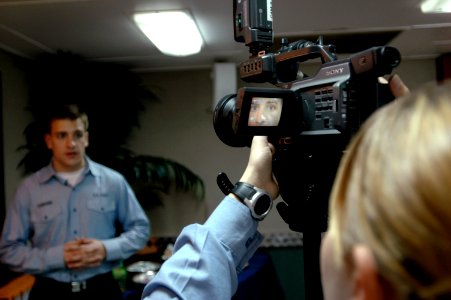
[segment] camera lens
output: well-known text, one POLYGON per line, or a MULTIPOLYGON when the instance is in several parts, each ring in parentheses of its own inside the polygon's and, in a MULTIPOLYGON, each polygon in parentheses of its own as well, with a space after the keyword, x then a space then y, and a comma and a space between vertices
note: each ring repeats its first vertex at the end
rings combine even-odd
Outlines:
POLYGON ((214 129, 219 139, 225 144, 232 147, 242 147, 251 145, 252 137, 244 136, 238 136, 234 130, 233 117, 235 109, 236 94, 231 94, 224 97, 220 100, 216 106, 213 117, 213 121, 214 129))
POLYGON ((400 64, 401 58, 400 52, 396 48, 387 46, 382 48, 380 53, 381 55, 382 63, 386 65, 391 68, 395 68, 396 67, 400 64))

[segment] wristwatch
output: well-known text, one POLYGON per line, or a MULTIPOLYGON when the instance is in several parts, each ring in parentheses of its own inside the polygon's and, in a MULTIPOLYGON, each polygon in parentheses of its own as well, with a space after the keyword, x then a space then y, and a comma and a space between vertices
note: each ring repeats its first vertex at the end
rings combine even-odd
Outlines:
POLYGON ((260 221, 264 219, 271 209, 273 202, 270 195, 264 190, 249 184, 242 182, 237 182, 231 192, 237 196, 240 200, 250 208, 251 214, 253 218, 260 221))
POLYGON ((233 186, 225 173, 219 173, 217 180, 218 184, 221 190, 225 194, 233 193, 244 204, 249 207, 251 214, 253 218, 259 221, 263 220, 270 211, 273 205, 273 201, 270 195, 264 190, 247 183, 239 182, 234 185, 233 186))

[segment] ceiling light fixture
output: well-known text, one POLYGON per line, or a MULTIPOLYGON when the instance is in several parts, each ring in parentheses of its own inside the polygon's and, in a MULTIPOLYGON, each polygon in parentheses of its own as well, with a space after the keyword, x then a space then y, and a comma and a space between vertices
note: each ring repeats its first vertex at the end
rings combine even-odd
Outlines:
POLYGON ((201 51, 203 43, 201 35, 196 24, 190 14, 185 11, 156 11, 154 12, 136 13, 134 16, 134 21, 141 30, 163 54, 174 56, 186 56, 195 54, 201 51))
POLYGON ((451 13, 451 0, 424 0, 421 5, 421 9, 423 13, 451 13))

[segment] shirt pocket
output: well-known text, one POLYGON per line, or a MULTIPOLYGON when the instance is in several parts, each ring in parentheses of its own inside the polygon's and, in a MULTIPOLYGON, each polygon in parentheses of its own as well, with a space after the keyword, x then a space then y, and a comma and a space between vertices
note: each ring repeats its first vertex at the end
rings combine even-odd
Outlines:
POLYGON ((87 207, 91 210, 100 213, 106 213, 111 212, 115 210, 115 205, 114 200, 106 197, 103 197, 101 198, 90 199, 87 203, 87 207))
POLYGON ((54 220, 59 216, 61 215, 62 211, 61 206, 57 204, 50 202, 46 202, 48 203, 42 203, 38 204, 34 207, 33 208, 31 212, 31 218, 32 222, 37 223, 43 223, 50 222, 54 220))

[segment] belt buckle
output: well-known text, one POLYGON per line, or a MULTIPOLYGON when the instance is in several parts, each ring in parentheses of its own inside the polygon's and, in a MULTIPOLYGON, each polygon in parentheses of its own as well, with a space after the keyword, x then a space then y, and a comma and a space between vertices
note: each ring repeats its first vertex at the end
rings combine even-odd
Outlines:
POLYGON ((81 291, 86 289, 86 281, 82 281, 80 282, 71 282, 71 290, 74 294, 75 293, 81 292, 81 291))

